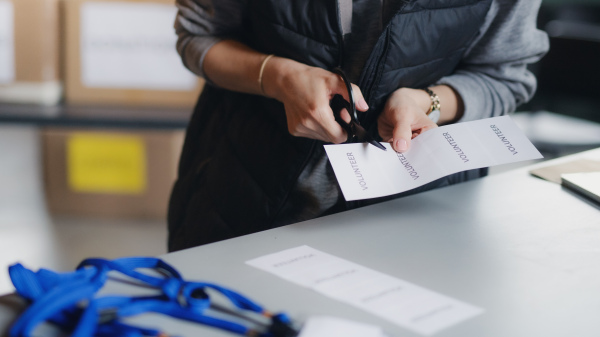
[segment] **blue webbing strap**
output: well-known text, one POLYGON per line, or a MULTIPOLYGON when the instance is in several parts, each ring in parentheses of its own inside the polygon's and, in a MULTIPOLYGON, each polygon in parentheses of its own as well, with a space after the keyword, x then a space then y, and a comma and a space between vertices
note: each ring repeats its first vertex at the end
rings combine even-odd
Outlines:
MULTIPOLYGON (((288 317, 282 313, 272 315, 255 302, 232 290, 210 283, 185 281, 176 269, 160 259, 147 257, 134 257, 109 260, 96 258, 83 260, 74 272, 58 273, 43 268, 34 272, 18 264, 9 267, 9 274, 18 294, 32 303, 12 326, 9 332, 9 337, 18 337, 31 336, 35 328, 43 322, 51 322, 74 337, 89 337, 122 336, 131 337, 154 336, 167 336, 158 330, 134 326, 123 323, 120 319, 148 312, 152 312, 207 325, 239 334, 266 337, 289 337, 297 335, 288 317), (212 306, 207 290, 211 290, 220 293, 231 302, 233 306, 239 310, 248 311, 270 318, 270 324, 259 331, 243 324, 207 315, 206 310, 212 306), (141 296, 97 295, 99 291, 109 279, 116 280, 110 272, 117 272, 135 280, 138 285, 153 288, 160 291, 159 295, 149 296, 141 296), (140 269, 150 269, 158 272, 158 277, 141 272, 140 269)), ((246 321, 256 323, 252 318, 247 317, 246 321)))

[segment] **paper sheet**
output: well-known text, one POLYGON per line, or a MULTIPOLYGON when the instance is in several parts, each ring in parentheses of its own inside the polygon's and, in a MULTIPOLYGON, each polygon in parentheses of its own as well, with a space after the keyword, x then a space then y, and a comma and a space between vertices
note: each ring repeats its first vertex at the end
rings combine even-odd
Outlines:
POLYGON ((482 313, 482 309, 410 283, 306 246, 301 246, 254 259, 246 262, 249 265, 276 275, 286 280, 314 290, 327 296, 352 305, 388 320, 398 325, 424 335, 430 335, 482 313))
POLYGON ((331 145, 324 146, 335 173, 339 184, 346 200, 358 200, 385 196, 407 191, 448 175, 467 170, 541 158, 543 157, 509 116, 498 117, 444 126, 427 131, 413 139, 409 151, 402 153, 396 153, 389 143, 382 143, 389 150, 383 151, 367 143, 331 145))
POLYGON ((15 78, 14 47, 14 11, 12 3, 8 1, 0 0, 0 84, 5 84, 13 82, 15 78))
POLYGON ((561 175, 562 185, 571 189, 599 203, 600 203, 600 170, 595 172, 589 172, 573 173, 565 174, 561 175))

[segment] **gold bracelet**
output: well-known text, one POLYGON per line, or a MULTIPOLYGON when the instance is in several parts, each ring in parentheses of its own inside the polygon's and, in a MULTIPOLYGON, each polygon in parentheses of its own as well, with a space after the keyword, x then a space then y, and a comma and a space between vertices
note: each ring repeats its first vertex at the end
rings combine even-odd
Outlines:
POLYGON ((431 105, 430 109, 427 113, 427 115, 436 110, 440 111, 441 109, 441 104, 438 95, 428 88, 423 89, 428 93, 431 99, 431 105))
POLYGON ((259 73, 258 82, 260 89, 262 94, 265 95, 265 93, 262 80, 264 70, 266 65, 270 58, 274 56, 274 54, 271 54, 267 56, 266 57, 262 62, 259 73))
POLYGON ((431 105, 429 111, 425 113, 429 118, 431 120, 435 123, 438 123, 440 118, 441 112, 441 105, 440 101, 439 96, 430 89, 428 88, 423 89, 429 94, 431 101, 431 105))

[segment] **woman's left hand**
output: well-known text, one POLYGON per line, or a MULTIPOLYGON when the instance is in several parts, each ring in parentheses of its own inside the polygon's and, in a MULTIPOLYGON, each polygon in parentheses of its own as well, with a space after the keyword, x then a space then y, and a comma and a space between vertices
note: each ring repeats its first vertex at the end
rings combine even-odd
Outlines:
POLYGON ((431 105, 431 100, 428 93, 423 90, 404 88, 400 88, 393 93, 388 99, 382 113, 378 119, 378 131, 383 140, 391 143, 394 150, 398 152, 404 152, 408 150, 410 146, 411 139, 423 132, 438 126, 427 115, 431 105))

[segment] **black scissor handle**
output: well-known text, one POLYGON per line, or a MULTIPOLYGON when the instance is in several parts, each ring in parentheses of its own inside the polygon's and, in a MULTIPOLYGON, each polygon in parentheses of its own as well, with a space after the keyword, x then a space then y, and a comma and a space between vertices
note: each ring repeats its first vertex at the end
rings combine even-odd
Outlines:
POLYGON ((357 111, 351 83, 347 78, 343 70, 339 68, 335 68, 333 72, 339 75, 344 82, 348 92, 349 102, 344 99, 342 95, 335 95, 330 102, 330 105, 334 113, 335 120, 345 129, 348 135, 347 142, 353 142, 357 141, 362 142, 367 142, 385 151, 386 148, 370 136, 366 130, 362 127, 358 121, 357 111), (346 123, 341 117, 341 110, 345 108, 348 111, 351 118, 351 123, 346 123))
POLYGON ((348 94, 349 99, 348 106, 346 107, 353 121, 357 121, 358 118, 356 108, 354 96, 351 83, 344 72, 341 68, 336 68, 332 71, 341 77, 346 87, 348 94))
POLYGON ((344 130, 345 130, 347 134, 347 138, 346 142, 351 142, 355 141, 356 135, 356 131, 354 126, 354 122, 348 123, 341 118, 341 110, 344 109, 348 110, 350 113, 349 107, 349 103, 339 94, 334 96, 330 102, 330 106, 332 109, 334 116, 336 122, 341 125, 344 130))

